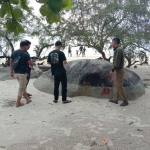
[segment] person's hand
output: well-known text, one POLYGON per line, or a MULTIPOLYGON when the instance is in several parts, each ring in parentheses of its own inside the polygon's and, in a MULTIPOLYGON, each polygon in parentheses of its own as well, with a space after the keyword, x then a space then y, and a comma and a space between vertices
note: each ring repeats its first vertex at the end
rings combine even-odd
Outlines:
POLYGON ((111 78, 112 77, 114 76, 114 72, 111 71, 110 74, 111 78))
POLYGON ((35 65, 36 65, 36 60, 32 59, 32 64, 35 65))
POLYGON ((12 71, 10 75, 13 79, 14 77, 14 73, 12 71))

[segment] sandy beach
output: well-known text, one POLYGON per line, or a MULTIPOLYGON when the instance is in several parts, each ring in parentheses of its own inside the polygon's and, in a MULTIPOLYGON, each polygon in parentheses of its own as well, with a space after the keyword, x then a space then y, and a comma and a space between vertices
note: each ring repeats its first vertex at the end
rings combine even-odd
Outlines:
MULTIPOLYGON (((66 105, 62 104, 60 99, 58 104, 53 104, 53 95, 43 93, 34 88, 33 83, 35 79, 31 79, 30 83, 28 87, 28 92, 33 94, 32 103, 26 105, 22 107, 16 108, 15 103, 17 93, 18 85, 17 81, 14 79, 12 80, 0 81, 0 145, 0 150, 149 150, 150 148, 150 66, 138 66, 137 70, 132 67, 131 70, 138 74, 142 80, 146 88, 146 94, 134 101, 129 101, 130 105, 126 107, 121 107, 117 105, 109 103, 107 99, 98 99, 90 97, 79 97, 69 98, 73 102, 66 105), (102 142, 106 137, 106 143, 102 142)), ((73 58, 69 58, 71 61, 73 58)), ((25 103, 25 100, 21 101, 25 103)))

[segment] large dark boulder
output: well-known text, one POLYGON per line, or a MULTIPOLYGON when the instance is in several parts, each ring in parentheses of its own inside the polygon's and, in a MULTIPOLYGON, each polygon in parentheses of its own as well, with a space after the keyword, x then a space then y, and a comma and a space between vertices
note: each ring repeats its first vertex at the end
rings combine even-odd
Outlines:
MULTIPOLYGON (((65 67, 67 72, 68 84, 68 96, 72 97, 77 96, 89 96, 98 98, 102 98, 106 97, 107 98, 111 98, 112 96, 112 86, 113 82, 109 74, 111 70, 112 64, 106 61, 98 59, 94 59, 96 60, 78 60, 69 62, 65 67)), ((135 99, 141 96, 145 93, 145 89, 143 84, 141 80, 137 74, 127 69, 125 69, 124 83, 124 87, 128 97, 128 99, 135 99)), ((51 74, 51 70, 48 70, 34 82, 34 86, 40 91, 48 93, 53 94, 53 86, 54 80, 52 75, 51 74)))

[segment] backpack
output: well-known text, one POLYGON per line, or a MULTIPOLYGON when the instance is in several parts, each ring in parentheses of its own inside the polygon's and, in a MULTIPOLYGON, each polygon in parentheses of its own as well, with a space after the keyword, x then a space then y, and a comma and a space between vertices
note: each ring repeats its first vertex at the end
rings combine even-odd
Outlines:
POLYGON ((18 67, 21 57, 22 56, 24 52, 22 52, 21 55, 14 59, 13 63, 12 64, 12 69, 15 71, 18 67))

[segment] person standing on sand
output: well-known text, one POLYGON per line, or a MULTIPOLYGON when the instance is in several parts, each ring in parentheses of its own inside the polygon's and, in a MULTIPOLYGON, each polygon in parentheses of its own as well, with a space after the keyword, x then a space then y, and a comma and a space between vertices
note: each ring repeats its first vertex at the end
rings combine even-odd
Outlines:
POLYGON ((78 55, 79 51, 80 50, 76 50, 76 57, 80 56, 78 55))
POLYGON ((120 46, 120 39, 118 38, 114 38, 112 41, 112 46, 114 49, 113 66, 111 74, 110 72, 111 77, 114 77, 113 94, 114 92, 113 99, 114 100, 110 100, 108 101, 116 104, 118 104, 118 102, 119 96, 123 101, 120 106, 127 106, 129 104, 128 101, 126 94, 124 90, 123 85, 124 69, 124 56, 122 48, 120 46))
POLYGON ((51 71, 53 76, 54 74, 54 101, 52 102, 56 103, 58 102, 59 94, 59 87, 61 81, 62 87, 62 103, 64 104, 72 102, 68 100, 67 99, 67 78, 66 71, 63 64, 67 64, 66 58, 64 53, 61 51, 60 50, 62 46, 62 43, 59 41, 58 40, 55 44, 55 50, 53 50, 53 51, 49 53, 47 61, 47 63, 51 65, 51 71))
MULTIPOLYGON (((28 71, 27 82, 28 80, 27 85, 28 86, 31 75, 31 68, 28 64, 28 71)), ((30 46, 31 44, 31 42, 27 40, 25 40, 30 46)), ((32 96, 32 95, 28 93, 27 94, 29 98, 32 96)), ((33 62, 34 64, 34 60, 30 60, 33 62)), ((29 54, 28 51, 27 53, 29 54)), ((24 96, 24 98, 25 98, 25 97, 24 96)))
POLYGON ((69 58, 69 54, 71 58, 72 56, 71 46, 69 44, 68 51, 68 56, 69 58))
POLYGON ((16 107, 22 106, 25 105, 21 103, 22 96, 24 96, 26 100, 26 102, 27 104, 31 102, 31 100, 29 100, 29 98, 27 94, 26 89, 28 81, 27 80, 28 72, 29 64, 32 68, 34 65, 31 60, 30 57, 30 56, 27 51, 28 50, 29 50, 31 42, 29 43, 26 41, 22 41, 20 44, 20 49, 13 52, 10 59, 10 67, 11 77, 16 77, 19 83, 19 87, 17 100, 16 103, 16 107), (12 65, 13 61, 20 56, 21 57, 17 67, 15 70, 13 70, 12 65))
POLYGON ((85 57, 86 48, 84 46, 83 51, 83 57, 85 57))
POLYGON ((80 49, 80 52, 79 57, 82 53, 82 58, 83 56, 83 46, 80 46, 79 51, 80 49))

